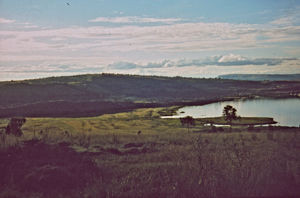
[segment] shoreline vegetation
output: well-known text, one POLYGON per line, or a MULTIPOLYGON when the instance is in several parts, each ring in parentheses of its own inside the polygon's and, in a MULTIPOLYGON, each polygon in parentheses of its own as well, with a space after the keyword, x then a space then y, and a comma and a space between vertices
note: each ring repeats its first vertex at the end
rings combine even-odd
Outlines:
POLYGON ((224 125, 241 126, 245 125, 249 126, 258 125, 267 125, 276 124, 277 122, 272 119, 274 118, 264 117, 240 117, 239 119, 235 120, 233 120, 230 124, 223 118, 225 117, 212 117, 210 118, 200 118, 196 119, 196 120, 206 124, 224 125))

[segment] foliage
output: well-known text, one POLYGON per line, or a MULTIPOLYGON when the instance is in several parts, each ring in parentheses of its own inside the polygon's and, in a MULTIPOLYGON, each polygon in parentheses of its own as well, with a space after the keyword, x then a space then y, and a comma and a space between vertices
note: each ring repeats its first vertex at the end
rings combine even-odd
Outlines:
POLYGON ((23 134, 21 129, 22 125, 26 122, 26 119, 24 118, 20 118, 14 117, 16 118, 11 118, 9 123, 8 124, 6 128, 6 134, 12 134, 16 136, 21 136, 23 134))
POLYGON ((189 128, 192 126, 195 126, 195 119, 194 118, 190 116, 185 116, 187 117, 180 118, 180 121, 182 126, 186 126, 188 129, 189 132, 189 128))
POLYGON ((223 115, 225 120, 231 124, 232 122, 232 120, 234 120, 238 119, 238 115, 237 117, 236 112, 237 110, 235 108, 230 105, 226 105, 223 110, 223 115))

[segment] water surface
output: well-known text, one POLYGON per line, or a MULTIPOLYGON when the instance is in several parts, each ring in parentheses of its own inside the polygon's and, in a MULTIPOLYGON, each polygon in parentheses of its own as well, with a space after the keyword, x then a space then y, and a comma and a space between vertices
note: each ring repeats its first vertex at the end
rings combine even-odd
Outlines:
POLYGON ((246 100, 230 101, 214 103, 201 106, 189 106, 178 109, 178 115, 172 116, 166 116, 163 118, 176 118, 180 117, 191 116, 195 118, 216 117, 222 115, 223 108, 227 105, 231 105, 237 109, 237 114, 243 117, 271 117, 278 122, 278 125, 287 126, 294 126, 298 127, 300 124, 300 99, 296 98, 292 98, 288 99, 260 99, 246 100))

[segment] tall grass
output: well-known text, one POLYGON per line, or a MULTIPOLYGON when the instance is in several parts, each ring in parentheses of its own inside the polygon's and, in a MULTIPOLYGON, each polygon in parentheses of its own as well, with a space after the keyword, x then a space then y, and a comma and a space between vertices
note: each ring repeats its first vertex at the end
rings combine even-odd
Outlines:
MULTIPOLYGON (((141 109, 133 112, 116 114, 90 118, 78 118, 74 119, 66 118, 57 119, 43 118, 27 119, 27 123, 23 127, 24 136, 19 138, 12 136, 0 136, 1 154, 6 153, 6 149, 19 145, 20 149, 26 148, 26 140, 35 140, 43 145, 49 145, 56 149, 51 150, 51 160, 47 159, 47 155, 41 159, 15 157, 28 167, 34 162, 40 164, 57 162, 56 166, 63 168, 64 163, 69 164, 73 169, 80 165, 80 159, 88 159, 97 164, 101 174, 91 183, 83 189, 73 189, 73 194, 56 195, 67 198, 72 197, 77 193, 79 197, 230 197, 235 196, 239 197, 274 196, 300 196, 300 176, 299 172, 300 158, 299 148, 300 142, 299 129, 295 128, 285 129, 275 127, 270 130, 266 127, 259 128, 260 132, 252 130, 248 132, 247 127, 233 127, 231 134, 226 127, 221 133, 219 129, 212 133, 211 126, 195 126, 189 134, 186 129, 182 127, 179 120, 174 119, 160 119, 155 117, 160 109, 141 109), (73 162, 73 156, 70 152, 75 150, 79 153, 78 161, 73 162), (60 153, 61 162, 55 160, 56 152, 60 153), (138 136, 137 131, 142 131, 138 136)), ((3 190, 8 194, 14 194, 16 198, 24 195, 18 188, 18 183, 12 183, 3 190)), ((38 166, 29 173, 42 177, 44 173, 35 172, 42 167, 38 166)), ((44 197, 40 194, 36 194, 32 192, 26 197, 44 197)), ((25 151, 22 156, 30 156, 25 151)), ((4 194, 0 192, 0 197, 4 194)))
POLYGON ((290 146, 291 141, 299 141, 290 137, 285 140, 279 139, 280 143, 274 143, 270 137, 268 132, 266 140, 262 135, 261 139, 255 138, 242 135, 236 137, 232 136, 209 139, 199 135, 196 146, 199 169, 199 179, 200 191, 206 196, 211 197, 234 196, 291 196, 300 193, 299 190, 300 185, 299 181, 300 177, 298 173, 299 160, 286 155, 292 155, 297 154, 297 149, 296 145, 290 146), (283 146, 283 142, 288 144, 283 146))

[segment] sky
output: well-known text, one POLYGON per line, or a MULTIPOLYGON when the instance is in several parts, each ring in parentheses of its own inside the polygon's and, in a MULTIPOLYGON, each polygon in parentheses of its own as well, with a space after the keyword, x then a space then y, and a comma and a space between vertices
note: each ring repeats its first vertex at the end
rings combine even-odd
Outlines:
POLYGON ((223 74, 243 73, 260 74, 289 74, 300 73, 300 1, 295 0, 164 0, 23 0, 0 0, 0 81, 13 80, 92 73, 112 73, 150 75, 198 77, 216 77, 223 74))

